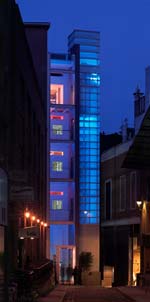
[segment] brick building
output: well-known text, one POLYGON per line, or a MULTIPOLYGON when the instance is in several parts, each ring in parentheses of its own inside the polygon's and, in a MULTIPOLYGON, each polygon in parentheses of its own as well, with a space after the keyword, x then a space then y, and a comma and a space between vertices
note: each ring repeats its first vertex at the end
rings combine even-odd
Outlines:
POLYGON ((149 218, 148 216, 149 200, 149 115, 150 75, 149 66, 146 70, 146 84, 145 95, 137 88, 134 94, 134 121, 135 137, 133 131, 127 127, 127 123, 126 119, 122 129, 123 136, 122 143, 106 150, 102 153, 101 160, 101 236, 101 266, 102 276, 104 279, 105 271, 110 266, 114 273, 114 285, 135 285, 137 281, 137 277, 140 272, 145 273, 149 251, 149 237, 147 236, 149 232, 149 218), (136 202, 138 200, 142 201, 143 205, 142 212, 138 210, 136 202))

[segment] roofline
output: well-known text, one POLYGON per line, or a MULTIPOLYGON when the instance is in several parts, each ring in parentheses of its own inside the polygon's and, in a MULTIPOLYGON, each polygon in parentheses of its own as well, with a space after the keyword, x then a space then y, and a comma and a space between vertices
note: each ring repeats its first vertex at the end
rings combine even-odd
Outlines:
POLYGON ((109 149, 105 151, 101 154, 101 162, 107 162, 105 161, 109 160, 128 152, 129 148, 133 142, 133 139, 131 139, 131 140, 124 143, 122 143, 112 147, 109 149))
POLYGON ((24 25, 27 27, 43 27, 47 29, 48 30, 50 28, 51 24, 50 22, 24 22, 24 25))
POLYGON ((68 39, 74 32, 80 32, 91 33, 95 33, 100 34, 100 31, 90 30, 79 29, 75 29, 68 35, 68 39))
POLYGON ((76 31, 81 32, 82 31, 83 32, 87 32, 100 33, 99 31, 92 30, 78 29, 74 29, 72 32, 76 31))

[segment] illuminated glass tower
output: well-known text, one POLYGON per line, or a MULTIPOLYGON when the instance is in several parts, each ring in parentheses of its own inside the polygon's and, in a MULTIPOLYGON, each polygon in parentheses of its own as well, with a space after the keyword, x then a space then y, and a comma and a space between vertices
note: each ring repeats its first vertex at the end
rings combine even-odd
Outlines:
POLYGON ((58 55, 56 54, 51 56, 51 87, 50 110, 50 225, 50 241, 51 257, 56 254, 57 271, 60 275, 62 265, 67 266, 69 263, 74 266, 78 261, 78 256, 81 251, 91 251, 94 257, 93 270, 99 270, 99 214, 100 192, 100 144, 99 140, 100 136, 100 75, 99 46, 99 32, 91 31, 74 30, 72 34, 68 37, 68 55, 58 55))

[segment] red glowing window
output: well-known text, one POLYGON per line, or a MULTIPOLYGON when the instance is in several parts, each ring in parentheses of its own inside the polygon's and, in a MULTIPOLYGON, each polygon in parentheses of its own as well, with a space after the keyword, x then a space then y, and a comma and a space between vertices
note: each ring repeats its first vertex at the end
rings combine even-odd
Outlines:
POLYGON ((61 196, 64 195, 64 192, 58 191, 50 191, 50 193, 49 191, 50 195, 57 195, 61 196))
POLYGON ((54 155, 63 156, 64 154, 64 152, 60 151, 50 151, 50 155, 54 155))
POLYGON ((52 119, 59 120, 63 120, 64 118, 64 116, 51 115, 50 118, 52 119))

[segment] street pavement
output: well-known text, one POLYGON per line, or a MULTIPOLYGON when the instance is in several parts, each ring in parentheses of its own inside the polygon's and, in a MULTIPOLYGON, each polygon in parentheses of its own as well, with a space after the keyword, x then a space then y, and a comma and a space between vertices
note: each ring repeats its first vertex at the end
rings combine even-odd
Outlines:
POLYGON ((67 291, 68 286, 61 285, 57 285, 59 286, 56 286, 54 290, 53 290, 45 297, 41 297, 37 299, 37 302, 62 302, 64 298, 67 291))
POLYGON ((136 287, 138 286, 132 287, 127 286, 125 287, 117 287, 118 292, 119 291, 126 296, 130 297, 133 301, 140 302, 150 302, 150 286, 149 288, 141 287, 136 287))
POLYGON ((105 288, 98 286, 80 286, 58 285, 53 291, 49 293, 46 297, 38 298, 38 302, 136 302, 150 302, 150 288, 148 292, 145 289, 137 287, 121 287, 105 288))

